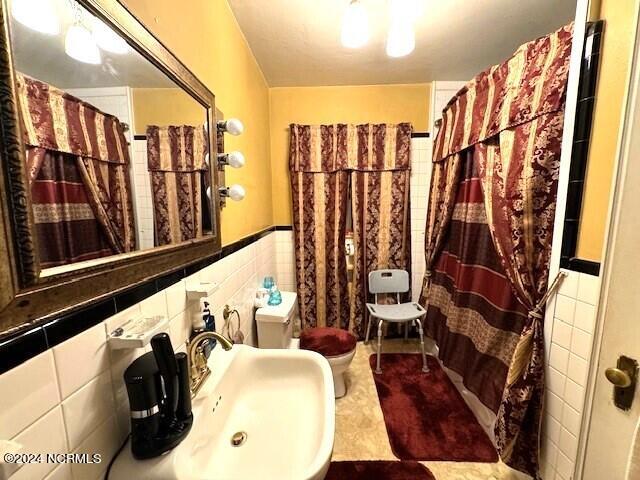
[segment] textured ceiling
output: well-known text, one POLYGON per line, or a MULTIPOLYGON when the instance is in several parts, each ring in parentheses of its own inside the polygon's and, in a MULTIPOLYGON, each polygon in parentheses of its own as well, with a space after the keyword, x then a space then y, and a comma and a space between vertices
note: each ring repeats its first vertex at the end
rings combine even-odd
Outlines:
POLYGON ((437 80, 466 80, 485 68, 506 58, 522 43, 548 33, 573 20, 576 0, 418 0, 423 11, 416 21, 416 48, 411 55, 401 58, 388 58, 385 53, 385 43, 388 20, 387 0, 362 0, 369 13, 371 37, 366 47, 355 50, 345 49, 340 42, 341 18, 349 0, 229 0, 232 9, 270 86, 290 86, 380 84, 426 82, 437 80))

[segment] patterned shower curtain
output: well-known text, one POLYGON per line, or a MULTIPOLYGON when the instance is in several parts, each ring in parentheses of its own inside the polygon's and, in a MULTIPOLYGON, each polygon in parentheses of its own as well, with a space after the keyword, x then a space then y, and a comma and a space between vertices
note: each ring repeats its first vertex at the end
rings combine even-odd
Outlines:
POLYGON ((364 303, 368 297, 366 278, 369 271, 376 268, 408 268, 410 264, 409 184, 411 124, 353 125, 340 124, 315 126, 290 125, 290 169, 292 186, 297 289, 303 326, 330 326, 347 329, 359 336, 364 332, 364 303), (352 294, 348 293, 345 250, 344 246, 347 215, 350 200, 354 227, 355 267, 352 294))
POLYGON ((26 150, 26 157, 41 267, 48 267, 132 251, 136 244, 129 171, 129 153, 123 126, 116 117, 109 115, 53 86, 21 74, 17 74, 18 100, 26 150))
MULTIPOLYGON (((352 293, 351 297, 349 330, 357 336, 363 338, 366 325, 366 313, 365 302, 374 301, 368 290, 368 273, 374 270, 390 268, 410 271, 411 261, 411 249, 410 204, 409 200, 411 125, 405 123, 397 125, 361 125, 357 127, 358 148, 355 167, 351 175, 352 212, 355 255, 352 293)), ((410 298, 407 292, 406 299, 410 298)))
POLYGON ((347 127, 342 125, 311 126, 290 125, 290 175, 292 190, 294 243, 296 262, 296 279, 300 313, 303 327, 328 326, 339 328, 348 328, 349 310, 346 263, 344 250, 349 182, 347 167, 347 127))
POLYGON ((203 235, 203 198, 203 191, 208 185, 206 173, 208 169, 205 159, 208 148, 205 127, 184 126, 147 126, 147 147, 148 167, 151 178, 154 212, 155 238, 156 246, 178 243, 197 238, 203 235))
POLYGON ((508 465, 534 476, 538 475, 539 429, 544 389, 544 370, 543 307, 549 292, 558 285, 555 281, 547 288, 561 144, 565 95, 573 27, 569 25, 552 34, 521 46, 509 60, 478 75, 450 101, 443 113, 443 122, 434 146, 434 168, 437 174, 432 181, 431 199, 440 199, 429 206, 426 246, 428 266, 421 299, 428 306, 427 327, 435 336, 445 363, 462 375, 464 381, 497 416, 495 434, 501 457, 508 465), (488 373, 469 368, 464 354, 476 358, 488 356, 483 362, 494 366, 494 382, 485 386, 480 377, 488 373), (472 258, 464 248, 452 256, 449 250, 465 242, 455 235, 466 237, 466 242, 485 243, 484 256, 472 258), (471 195, 471 180, 482 188, 475 187, 474 202, 465 201, 465 195, 471 195), (457 194, 432 192, 440 184, 457 194), (487 232, 492 240, 487 244, 487 232))

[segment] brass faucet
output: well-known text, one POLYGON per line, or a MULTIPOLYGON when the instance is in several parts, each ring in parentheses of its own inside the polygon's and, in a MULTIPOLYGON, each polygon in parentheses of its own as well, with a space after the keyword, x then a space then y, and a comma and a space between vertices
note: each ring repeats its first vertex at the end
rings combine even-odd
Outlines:
POLYGON ((192 398, 195 397, 207 378, 211 374, 211 370, 209 369, 202 344, 203 341, 212 338, 217 340, 225 351, 231 350, 233 342, 223 335, 216 332, 206 331, 195 336, 192 340, 187 343, 187 352, 190 368, 190 389, 192 398))

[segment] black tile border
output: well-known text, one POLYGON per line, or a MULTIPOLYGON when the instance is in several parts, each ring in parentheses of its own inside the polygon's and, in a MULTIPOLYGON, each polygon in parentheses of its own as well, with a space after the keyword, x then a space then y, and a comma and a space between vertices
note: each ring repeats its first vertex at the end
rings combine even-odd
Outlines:
POLYGON ((573 258, 568 261, 569 266, 568 269, 574 271, 591 275, 599 276, 600 268, 600 263, 592 261, 577 258, 573 258))
POLYGON ((100 323, 110 317, 174 284, 196 272, 245 247, 276 231, 292 231, 292 226, 283 225, 270 227, 223 247, 221 251, 186 267, 160 276, 106 299, 91 304, 85 307, 18 332, 0 340, 0 375, 6 372, 43 352, 100 323))
POLYGON ((571 270, 597 275, 599 271, 599 263, 579 259, 575 257, 577 246, 582 206, 592 124, 592 119, 595 102, 595 94, 597 82, 601 43, 601 38, 603 34, 604 21, 600 20, 595 22, 589 22, 586 28, 584 49, 582 53, 572 150, 564 222, 561 245, 560 267, 571 270))
POLYGON ((42 326, 27 331, 16 337, 0 341, 0 374, 5 372, 15 367, 45 351, 49 348, 47 344, 46 335, 42 326))
POLYGON ((431 132, 412 132, 411 134, 411 138, 428 138, 431 136, 430 133, 431 132))

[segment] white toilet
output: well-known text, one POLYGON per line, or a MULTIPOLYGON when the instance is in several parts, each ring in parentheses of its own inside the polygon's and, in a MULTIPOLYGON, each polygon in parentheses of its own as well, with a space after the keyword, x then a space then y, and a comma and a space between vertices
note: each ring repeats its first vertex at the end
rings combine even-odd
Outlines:
POLYGON ((356 344, 356 338, 346 331, 333 328, 310 328, 303 331, 300 340, 292 338, 293 324, 297 316, 297 294, 293 292, 282 292, 282 304, 275 306, 268 306, 258 309, 255 315, 258 334, 258 347, 263 348, 301 348, 311 350, 321 354, 327 359, 332 371, 334 382, 335 397, 340 398, 346 394, 346 388, 344 378, 344 373, 348 368, 355 354, 356 344))

